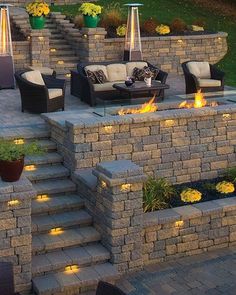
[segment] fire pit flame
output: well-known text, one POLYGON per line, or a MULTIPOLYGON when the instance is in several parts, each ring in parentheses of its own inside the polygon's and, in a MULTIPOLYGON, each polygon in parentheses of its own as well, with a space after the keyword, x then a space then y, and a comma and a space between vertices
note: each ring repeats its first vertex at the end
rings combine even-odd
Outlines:
POLYGON ((136 114, 149 113, 156 112, 158 108, 156 104, 154 103, 155 99, 155 96, 153 96, 153 98, 149 101, 143 104, 140 108, 136 108, 122 109, 118 111, 118 115, 123 116, 123 115, 132 114, 136 114))
POLYGON ((186 101, 186 100, 179 104, 179 108, 188 108, 186 109, 193 108, 201 108, 207 106, 215 107, 218 106, 218 102, 215 101, 211 102, 206 102, 208 101, 204 98, 204 94, 203 94, 200 89, 196 94, 195 92, 194 102, 190 102, 186 101))
POLYGON ((203 93, 202 93, 200 89, 195 95, 194 106, 194 108, 201 108, 206 106, 207 102, 204 97, 203 93))

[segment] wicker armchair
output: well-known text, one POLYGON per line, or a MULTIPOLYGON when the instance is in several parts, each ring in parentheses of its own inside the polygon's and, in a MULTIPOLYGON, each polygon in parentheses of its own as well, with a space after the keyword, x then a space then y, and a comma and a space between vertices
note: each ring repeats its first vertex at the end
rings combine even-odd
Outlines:
POLYGON ((19 293, 15 293, 14 288, 14 282, 13 267, 12 263, 8 262, 0 262, 0 294, 3 295, 20 295, 19 293))
POLYGON ((221 71, 214 66, 206 62, 188 61, 190 62, 183 62, 182 67, 185 79, 186 89, 186 94, 197 93, 200 89, 204 92, 208 92, 223 91, 224 89, 224 79, 225 73, 221 71))
POLYGON ((52 77, 39 74, 41 75, 42 81, 41 85, 32 82, 25 78, 23 74, 30 73, 26 71, 20 71, 15 73, 15 77, 20 91, 21 97, 22 107, 21 109, 23 113, 25 109, 33 113, 43 113, 52 112, 60 109, 64 111, 64 100, 66 84, 65 80, 59 79, 52 77))
POLYGON ((117 287, 111 284, 106 282, 100 281, 98 284, 97 290, 96 291, 96 295, 127 295, 117 287))
MULTIPOLYGON (((95 91, 95 84, 93 84, 87 76, 85 70, 86 66, 95 66, 93 67, 106 66, 116 64, 127 64, 129 63, 124 61, 118 62, 106 62, 82 63, 77 65, 77 71, 71 71, 71 95, 78 97, 83 101, 87 103, 91 106, 96 105, 96 97, 102 97, 102 99, 113 100, 122 98, 120 92, 115 89, 111 87, 107 90, 103 91, 95 91)), ((159 81, 165 85, 168 74, 166 72, 160 70, 155 80, 159 81)), ((164 89, 161 89, 157 95, 158 100, 163 100, 164 96, 164 89)), ((156 67, 147 62, 142 61, 136 61, 135 63, 145 64, 154 68, 156 67)), ((142 96, 140 97, 145 97, 148 93, 140 93, 137 97, 142 96)), ((131 73, 127 73, 126 77, 127 76, 131 76, 131 73)), ((118 82, 110 82, 111 85, 118 82)), ((126 79, 121 79, 120 83, 126 79)))

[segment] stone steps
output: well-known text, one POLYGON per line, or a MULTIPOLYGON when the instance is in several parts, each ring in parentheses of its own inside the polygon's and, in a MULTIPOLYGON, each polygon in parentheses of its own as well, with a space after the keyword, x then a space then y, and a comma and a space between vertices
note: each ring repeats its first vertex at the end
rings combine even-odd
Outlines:
POLYGON ((76 188, 76 186, 71 180, 67 179, 63 179, 61 180, 45 180, 34 184, 33 186, 37 193, 38 194, 55 194, 64 193, 75 192, 76 188))
POLYGON ((63 157, 57 153, 55 152, 51 152, 38 156, 29 156, 25 157, 25 163, 26 165, 30 165, 33 164, 37 166, 40 165, 44 165, 53 164, 62 163, 63 161, 63 157))
POLYGON ((84 206, 84 202, 82 198, 77 195, 70 194, 62 195, 58 194, 60 195, 54 195, 50 196, 48 200, 44 202, 41 202, 36 199, 32 199, 32 213, 34 216, 38 214, 47 214, 45 215, 56 213, 62 211, 66 211, 80 209, 84 206))
POLYGON ((69 247, 86 245, 86 244, 95 242, 99 242, 101 237, 99 232, 92 226, 85 226, 87 227, 76 228, 63 230, 60 234, 56 235, 52 235, 51 233, 46 233, 35 235, 33 235, 32 240, 32 254, 34 255, 44 253, 55 250, 63 249, 69 247))
MULTIPOLYGON (((65 62, 65 63, 70 62, 70 63, 73 62, 73 63, 77 61, 77 59, 76 55, 61 55, 59 56, 51 56, 51 63, 55 62, 56 64, 58 60, 61 60, 65 62)), ((66 53, 68 54, 68 52, 66 53)))
POLYGON ((72 55, 71 50, 72 49, 64 49, 58 50, 55 48, 53 48, 57 50, 56 51, 50 52, 51 61, 54 58, 63 56, 65 57, 72 56, 76 57, 76 55, 72 55))
POLYGON ((80 268, 80 269, 76 271, 65 272, 58 272, 53 274, 49 274, 45 276, 41 276, 33 278, 33 287, 36 293, 40 295, 68 294, 73 295, 80 294, 84 291, 95 289, 98 281, 102 279, 108 281, 113 281, 119 278, 119 275, 115 267, 108 263, 94 265, 93 266, 80 268))
POLYGON ((34 216, 32 218, 32 233, 40 233, 47 232, 51 230, 59 227, 63 229, 63 230, 70 227, 75 227, 87 226, 92 224, 92 217, 83 209, 79 209, 81 210, 67 212, 57 213, 53 213, 52 215, 34 216))
POLYGON ((64 271, 65 267, 69 265, 79 265, 80 268, 86 266, 90 266, 93 264, 103 263, 108 261, 110 258, 110 254, 102 245, 98 243, 94 243, 89 245, 64 249, 51 252, 44 254, 33 256, 32 261, 32 271, 33 277, 57 271, 64 271))
POLYGON ((62 165, 61 164, 59 165, 54 165, 38 167, 37 168, 35 171, 24 171, 25 176, 32 182, 35 182, 50 179, 62 178, 66 178, 70 176, 70 171, 62 165))

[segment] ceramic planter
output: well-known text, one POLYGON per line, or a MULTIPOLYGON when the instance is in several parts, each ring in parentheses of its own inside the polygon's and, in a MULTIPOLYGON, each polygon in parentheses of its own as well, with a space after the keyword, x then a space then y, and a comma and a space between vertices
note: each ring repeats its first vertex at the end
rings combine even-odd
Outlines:
POLYGON ((39 16, 29 16, 30 24, 32 29, 37 29, 39 30, 44 28, 45 24, 45 17, 43 16, 37 17, 39 16))
POLYGON ((0 161, 0 172, 2 180, 8 182, 14 182, 19 180, 23 170, 24 166, 24 158, 22 158, 22 159, 14 161, 0 161))
POLYGON ((100 19, 101 18, 97 15, 98 16, 94 16, 84 15, 84 23, 85 27, 90 28, 96 28, 100 19))

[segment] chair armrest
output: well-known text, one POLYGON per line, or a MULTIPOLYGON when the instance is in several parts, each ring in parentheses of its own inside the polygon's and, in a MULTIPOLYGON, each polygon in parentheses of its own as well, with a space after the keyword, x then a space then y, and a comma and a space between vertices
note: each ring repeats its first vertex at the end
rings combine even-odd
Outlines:
POLYGON ((211 74, 211 78, 214 79, 223 81, 222 80, 224 79, 225 75, 225 73, 214 66, 210 65, 211 74))
POLYGON ((43 75, 43 79, 46 85, 46 86, 48 89, 53 88, 57 88, 64 89, 66 84, 66 81, 64 79, 60 79, 48 76, 43 75))
POLYGON ((159 70, 159 72, 156 78, 156 80, 157 80, 161 81, 162 84, 165 84, 168 76, 168 73, 161 70, 159 70))

